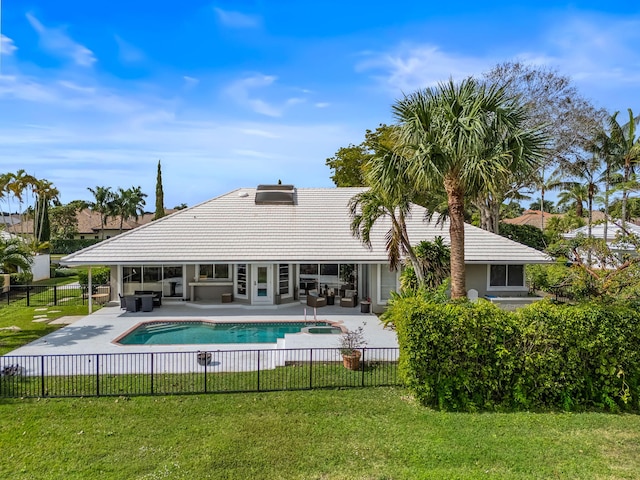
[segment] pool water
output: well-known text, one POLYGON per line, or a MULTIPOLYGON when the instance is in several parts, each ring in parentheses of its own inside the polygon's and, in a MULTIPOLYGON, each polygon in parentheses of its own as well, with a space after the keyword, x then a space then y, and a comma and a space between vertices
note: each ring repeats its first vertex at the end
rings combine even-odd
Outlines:
POLYGON ((278 338, 283 338, 286 333, 298 333, 307 328, 310 333, 340 333, 339 327, 333 331, 327 331, 326 327, 332 327, 328 322, 296 322, 242 323, 216 323, 201 321, 199 322, 152 322, 142 324, 116 342, 123 345, 167 345, 190 344, 276 343, 278 338), (325 327, 320 331, 310 332, 312 327, 325 327))

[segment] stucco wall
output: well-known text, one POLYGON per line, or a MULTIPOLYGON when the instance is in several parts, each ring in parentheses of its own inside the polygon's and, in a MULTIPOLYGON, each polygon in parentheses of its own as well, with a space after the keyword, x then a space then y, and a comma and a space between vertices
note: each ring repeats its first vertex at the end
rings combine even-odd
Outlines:
POLYGON ((31 271, 33 275, 33 281, 37 281, 51 278, 50 277, 50 254, 39 254, 34 256, 32 262, 31 271))
POLYGON ((487 275, 488 266, 486 265, 466 264, 466 286, 467 290, 472 289, 472 288, 478 291, 478 297, 481 298, 487 295, 502 297, 525 297, 529 294, 527 290, 506 290, 502 289, 498 290, 488 290, 487 288, 488 284, 487 275))

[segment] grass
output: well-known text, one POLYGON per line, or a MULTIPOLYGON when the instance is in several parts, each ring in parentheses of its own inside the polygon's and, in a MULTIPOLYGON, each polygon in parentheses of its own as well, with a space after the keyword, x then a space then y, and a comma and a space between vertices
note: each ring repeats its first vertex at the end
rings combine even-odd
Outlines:
MULTIPOLYGON (((35 315, 47 315, 48 320, 53 320, 63 316, 72 315, 88 315, 88 305, 62 306, 40 307, 27 307, 14 304, 0 306, 0 329, 10 327, 17 327, 21 330, 0 330, 0 355, 4 355, 17 348, 33 341, 62 327, 64 325, 52 325, 45 322, 33 322, 35 315), (46 310, 37 310, 41 308, 46 308, 46 310)), ((96 305, 93 310, 97 310, 98 306, 96 305)))
POLYGON ((23 479, 153 479, 160 478, 183 479, 476 479, 567 479, 636 479, 640 470, 640 416, 601 414, 467 414, 436 412, 416 405, 401 388, 364 389, 240 394, 81 399, 0 400, 0 438, 3 460, 0 464, 0 478, 23 479))

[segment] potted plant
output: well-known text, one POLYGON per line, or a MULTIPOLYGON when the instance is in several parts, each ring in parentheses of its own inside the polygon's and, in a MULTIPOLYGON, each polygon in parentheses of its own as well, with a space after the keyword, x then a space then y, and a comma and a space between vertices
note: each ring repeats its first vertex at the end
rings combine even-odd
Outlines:
POLYGON ((360 349, 366 345, 362 325, 357 328, 342 334, 339 341, 340 349, 340 353, 342 354, 344 367, 351 370, 358 370, 360 367, 360 360, 362 353, 360 349))
POLYGON ((209 365, 211 364, 212 356, 211 352, 199 351, 197 353, 197 360, 199 365, 204 366, 209 365))

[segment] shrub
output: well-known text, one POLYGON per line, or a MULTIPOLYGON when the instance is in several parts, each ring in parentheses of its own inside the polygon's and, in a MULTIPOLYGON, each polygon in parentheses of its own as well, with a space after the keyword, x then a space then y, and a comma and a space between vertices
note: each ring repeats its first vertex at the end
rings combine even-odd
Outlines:
POLYGON ((31 285, 33 278, 32 272, 21 272, 19 273, 14 273, 10 274, 10 283, 12 286, 21 285, 31 285))
POLYGON ((514 312, 505 312, 489 302, 437 303, 421 297, 397 297, 386 315, 396 326, 400 348, 400 372, 407 385, 423 404, 440 409, 468 411, 483 410, 544 409, 581 410, 594 409, 611 411, 640 410, 640 316, 635 309, 591 304, 571 306, 540 302, 514 312))
POLYGON ((501 222, 499 225, 499 233, 500 235, 538 250, 544 250, 546 247, 546 243, 544 233, 539 228, 529 225, 518 225, 501 222))
MULTIPOLYGON (((110 267, 99 267, 92 269, 92 286, 105 285, 109 283, 110 279, 110 267)), ((88 286, 88 270, 81 270, 77 272, 78 276, 78 280, 81 286, 86 287, 88 286)))
POLYGON ((68 268, 58 268, 54 270, 54 272, 53 277, 58 278, 68 277, 77 275, 78 272, 76 270, 68 268))

